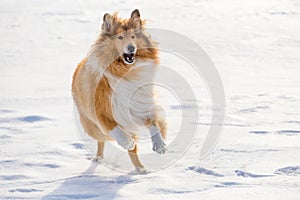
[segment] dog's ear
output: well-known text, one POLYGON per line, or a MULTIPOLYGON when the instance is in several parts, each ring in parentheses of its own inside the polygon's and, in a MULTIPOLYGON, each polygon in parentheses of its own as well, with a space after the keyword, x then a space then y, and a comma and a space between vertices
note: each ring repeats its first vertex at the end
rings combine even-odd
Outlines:
POLYGON ((102 32, 110 33, 112 30, 113 16, 111 14, 107 13, 106 14, 105 13, 103 17, 102 32))
POLYGON ((140 13, 138 9, 136 9, 131 13, 131 17, 130 20, 133 26, 133 28, 140 28, 142 25, 142 20, 140 18, 140 13))
POLYGON ((138 9, 135 9, 131 14, 131 18, 140 18, 140 13, 138 9))

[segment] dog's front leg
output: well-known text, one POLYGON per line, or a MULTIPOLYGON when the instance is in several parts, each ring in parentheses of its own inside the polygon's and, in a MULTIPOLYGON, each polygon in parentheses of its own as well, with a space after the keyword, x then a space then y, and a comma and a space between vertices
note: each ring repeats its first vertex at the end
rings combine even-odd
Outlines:
POLYGON ((118 144, 122 147, 127 150, 133 150, 135 146, 135 142, 131 136, 126 133, 118 126, 117 125, 114 129, 109 132, 109 135, 116 140, 118 144))
POLYGON ((159 154, 164 154, 167 150, 167 146, 162 136, 159 128, 155 125, 151 125, 149 128, 150 133, 153 146, 153 151, 157 152, 159 154))

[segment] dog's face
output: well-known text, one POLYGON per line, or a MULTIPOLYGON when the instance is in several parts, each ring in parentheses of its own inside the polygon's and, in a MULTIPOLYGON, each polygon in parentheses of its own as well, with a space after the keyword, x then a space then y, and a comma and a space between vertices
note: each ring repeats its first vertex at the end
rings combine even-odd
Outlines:
POLYGON ((131 13, 131 17, 128 19, 122 19, 118 18, 116 14, 112 15, 106 13, 103 18, 102 31, 102 35, 112 40, 112 43, 120 58, 122 58, 123 62, 130 65, 134 63, 136 59, 136 53, 138 48, 139 38, 139 33, 143 28, 143 23, 140 17, 140 12, 136 9, 131 13))
POLYGON ((122 33, 117 34, 115 40, 114 38, 114 43, 117 50, 120 56, 122 56, 123 60, 126 64, 133 64, 135 61, 135 56, 137 48, 136 41, 136 36, 134 30, 131 29, 131 30, 120 32, 122 33))

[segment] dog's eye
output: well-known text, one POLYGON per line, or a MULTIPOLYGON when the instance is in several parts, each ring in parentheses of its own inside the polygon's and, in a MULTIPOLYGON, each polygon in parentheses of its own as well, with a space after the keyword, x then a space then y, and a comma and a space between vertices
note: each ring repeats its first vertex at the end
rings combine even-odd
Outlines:
POLYGON ((121 40, 123 39, 123 36, 118 36, 118 39, 121 40))
POLYGON ((132 36, 132 39, 136 38, 134 37, 136 36, 132 36))

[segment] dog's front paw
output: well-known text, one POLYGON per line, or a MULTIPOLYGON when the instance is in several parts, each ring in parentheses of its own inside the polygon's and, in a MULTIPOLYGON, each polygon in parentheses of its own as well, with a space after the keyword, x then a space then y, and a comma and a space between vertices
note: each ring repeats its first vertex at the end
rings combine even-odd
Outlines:
POLYGON ((153 146, 152 150, 158 153, 158 154, 162 154, 166 153, 167 149, 167 146, 161 135, 162 134, 157 134, 151 137, 153 146))
POLYGON ((126 150, 133 150, 135 146, 135 142, 131 136, 125 133, 118 127, 118 126, 114 128, 109 134, 111 136, 116 140, 118 144, 126 150))
POLYGON ((119 143, 119 142, 117 143, 121 146, 126 150, 130 150, 129 151, 134 149, 135 147, 135 141, 130 137, 128 137, 126 141, 123 142, 125 143, 119 143))
POLYGON ((120 146, 126 150, 133 150, 135 146, 135 140, 134 142, 133 138, 126 134, 123 134, 119 135, 119 136, 115 138, 117 142, 120 146))

